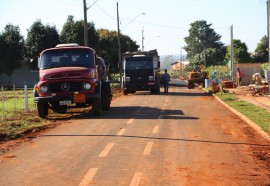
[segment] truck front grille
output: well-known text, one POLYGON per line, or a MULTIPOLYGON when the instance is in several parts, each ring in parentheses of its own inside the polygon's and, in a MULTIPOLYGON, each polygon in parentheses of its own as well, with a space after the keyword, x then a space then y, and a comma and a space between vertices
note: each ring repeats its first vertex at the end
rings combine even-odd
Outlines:
POLYGON ((81 82, 62 82, 60 83, 54 83, 48 84, 48 90, 49 88, 48 92, 49 91, 48 93, 52 93, 65 92, 70 92, 81 91, 83 90, 83 86, 81 82))

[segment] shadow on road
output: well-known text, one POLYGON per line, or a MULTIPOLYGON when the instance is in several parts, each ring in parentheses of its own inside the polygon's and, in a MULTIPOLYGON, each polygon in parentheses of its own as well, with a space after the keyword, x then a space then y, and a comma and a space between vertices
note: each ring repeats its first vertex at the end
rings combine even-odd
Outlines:
POLYGON ((171 96, 179 96, 192 97, 196 97, 196 96, 200 97, 204 97, 211 96, 211 94, 207 93, 202 93, 186 92, 172 92, 166 93, 162 92, 159 94, 157 95, 164 96, 164 95, 171 96))
POLYGON ((46 135, 41 135, 41 137, 106 137, 125 138, 131 138, 142 139, 146 139, 170 141, 180 141, 185 142, 204 143, 216 144, 233 145, 240 145, 257 146, 266 147, 270 147, 270 145, 268 144, 257 144, 253 143, 237 142, 220 141, 206 140, 198 140, 179 138, 170 138, 158 137, 140 136, 124 135, 118 136, 120 135, 101 135, 103 134, 97 135, 90 135, 92 134, 87 135, 83 134, 84 135, 76 134, 47 134, 49 135, 44 134, 46 135))
MULTIPOLYGON (((174 83, 170 83, 169 86, 170 88, 170 86, 175 87, 187 87, 187 85, 185 84, 180 84, 174 83)), ((162 84, 161 87, 163 86, 162 84)))
MULTIPOLYGON (((94 116, 90 108, 83 109, 79 110, 74 109, 68 110, 68 114, 60 114, 50 113, 47 119, 50 120, 58 120, 81 119, 97 119, 95 118, 102 119, 127 119, 131 118, 138 119, 161 119, 160 116, 161 115, 163 119, 200 119, 197 117, 187 116, 180 110, 162 110, 158 108, 146 107, 133 106, 117 107, 113 107, 108 111, 103 111, 99 117, 94 116)), ((210 94, 206 93, 202 91, 197 91, 191 90, 184 88, 177 92, 172 92, 166 93, 162 92, 159 94, 154 95, 149 92, 145 91, 141 92, 140 91, 132 95, 131 94, 127 96, 176 96, 187 97, 187 99, 194 97, 210 97, 210 94)), ((183 87, 183 85, 173 84, 173 86, 183 87)), ((161 91, 163 90, 161 87, 161 91)))
POLYGON ((199 91, 201 92, 194 92, 193 90, 185 89, 181 89, 184 91, 174 92, 170 92, 170 88, 169 87, 169 91, 168 93, 164 93, 163 88, 160 88, 161 92, 158 94, 150 94, 150 92, 144 91, 141 92, 139 91, 133 94, 130 94, 130 96, 134 95, 139 96, 165 96, 163 95, 170 96, 178 96, 195 97, 199 96, 204 97, 211 96, 211 94, 210 93, 199 91))
POLYGON ((65 116, 61 117, 61 115, 49 115, 48 121, 49 120, 57 120, 78 119, 131 119, 129 118, 138 119, 177 119, 181 120, 186 119, 192 120, 199 119, 198 117, 188 116, 186 116, 182 110, 164 110, 157 108, 150 107, 136 106, 127 106, 123 107, 113 107, 108 111, 104 111, 101 116, 95 117, 97 116, 93 116, 92 111, 82 113, 78 112, 74 112, 70 114, 65 114, 65 116))

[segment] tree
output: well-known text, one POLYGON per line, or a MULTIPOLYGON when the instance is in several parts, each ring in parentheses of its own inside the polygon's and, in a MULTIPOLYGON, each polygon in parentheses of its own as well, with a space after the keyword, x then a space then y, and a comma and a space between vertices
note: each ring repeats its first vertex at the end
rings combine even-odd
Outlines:
MULTIPOLYGON (((118 36, 116 31, 110 31, 106 29, 100 29, 96 31, 98 32, 100 39, 100 51, 99 55, 109 62, 110 62, 111 68, 111 72, 115 73, 118 72, 119 72, 118 65, 118 39, 117 41, 118 36)), ((122 34, 120 35, 121 49, 122 53, 128 52, 132 52, 137 51, 139 47, 136 43, 136 42, 132 40, 129 36, 123 35, 122 34)))
MULTIPOLYGON (((246 63, 251 62, 251 58, 246 45, 243 41, 242 43, 241 40, 234 39, 233 41, 234 51, 234 63, 246 63)), ((227 46, 226 60, 230 60, 230 46, 227 46)))
MULTIPOLYGON (((82 20, 74 22, 74 16, 69 15, 66 22, 63 26, 60 37, 61 43, 77 43, 82 46, 84 46, 84 21, 82 20)), ((89 23, 87 23, 88 29, 88 33, 89 39, 88 37, 90 47, 94 49, 95 49, 96 52, 99 53, 99 36, 95 28, 95 26, 93 22, 89 23)))
POLYGON ((30 58, 40 55, 38 54, 45 49, 55 47, 58 43, 59 45, 59 35, 57 30, 55 26, 50 26, 48 25, 44 26, 41 21, 42 20, 38 20, 36 21, 35 21, 27 32, 26 47, 26 55, 29 59, 30 58))
POLYGON ((195 22, 191 24, 191 28, 189 30, 189 36, 184 38, 184 39, 187 44, 184 48, 187 52, 187 58, 188 58, 190 62, 190 66, 194 68, 203 65, 209 66, 212 65, 216 65, 222 63, 224 60, 226 52, 226 48, 225 50, 224 45, 221 41, 220 42, 221 36, 218 34, 211 28, 212 24, 207 24, 207 22, 203 20, 199 21, 195 21, 195 22))
POLYGON ((257 45, 257 47, 255 51, 254 60, 256 62, 268 62, 268 45, 267 36, 263 36, 261 40, 257 45))
POLYGON ((1 71, 10 77, 15 69, 20 67, 23 57, 24 41, 23 37, 20 33, 20 30, 18 26, 15 26, 11 24, 9 24, 5 26, 4 31, 0 36, 0 63, 1 71))
POLYGON ((104 58, 105 58, 105 60, 109 62, 111 67, 110 67, 111 72, 115 73, 118 72, 118 49, 117 36, 117 32, 112 32, 106 29, 100 29, 96 31, 98 32, 100 39, 100 56, 104 58))
POLYGON ((78 34, 76 28, 75 22, 74 20, 74 16, 69 15, 67 19, 66 23, 64 23, 60 36, 60 39, 61 43, 77 43, 81 45, 84 43, 78 41, 77 38, 78 38, 78 34))
POLYGON ((0 33, 0 73, 3 73, 4 71, 4 60, 3 62, 4 50, 5 46, 4 43, 4 39, 0 33))

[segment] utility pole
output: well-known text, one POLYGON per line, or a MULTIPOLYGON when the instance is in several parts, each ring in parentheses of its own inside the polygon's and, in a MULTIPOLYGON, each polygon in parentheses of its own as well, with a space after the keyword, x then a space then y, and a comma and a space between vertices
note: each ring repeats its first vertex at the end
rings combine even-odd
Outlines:
POLYGON ((87 7, 86 0, 83 0, 83 4, 84 16, 84 43, 86 47, 89 47, 89 42, 88 29, 87 14, 87 10, 93 6, 98 0, 95 1, 91 6, 87 7))
MULTIPOLYGON (((270 0, 267 0, 267 35, 268 41, 267 39, 268 43, 268 64, 269 62, 268 67, 268 69, 264 71, 268 74, 264 74, 267 76, 268 85, 270 81, 270 76, 269 78, 270 74, 270 0)), ((270 85, 269 87, 269 96, 270 94, 270 85)))
POLYGON ((232 78, 232 82, 234 79, 234 70, 233 69, 234 59, 233 55, 234 57, 234 53, 233 38, 233 24, 230 28, 231 30, 231 45, 230 49, 231 47, 230 53, 230 57, 231 67, 230 74, 232 78))
POLYGON ((268 61, 270 64, 270 36, 269 38, 270 34, 270 11, 269 13, 270 7, 269 9, 270 4, 270 0, 267 0, 266 4, 267 2, 267 35, 268 49, 268 61))
POLYGON ((180 74, 182 78, 183 75, 183 64, 182 51, 182 46, 179 48, 181 48, 180 51, 180 74))
POLYGON ((86 47, 89 47, 89 42, 88 31, 87 16, 87 9, 86 0, 83 0, 83 4, 84 16, 84 43, 86 47))
POLYGON ((206 65, 207 67, 206 60, 206 49, 204 45, 204 60, 205 72, 206 70, 206 65))
POLYGON ((142 30, 142 51, 144 51, 144 27, 142 30))
POLYGON ((119 19, 118 3, 117 1, 117 20, 118 36, 118 58, 119 62, 118 60, 118 65, 120 77, 120 87, 122 90, 123 86, 122 73, 122 62, 121 49, 120 34, 119 19))

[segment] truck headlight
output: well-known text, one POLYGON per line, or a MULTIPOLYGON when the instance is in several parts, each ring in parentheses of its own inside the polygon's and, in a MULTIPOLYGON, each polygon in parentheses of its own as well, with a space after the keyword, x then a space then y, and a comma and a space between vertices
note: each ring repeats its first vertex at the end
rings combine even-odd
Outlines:
POLYGON ((154 76, 149 76, 149 81, 153 81, 154 80, 154 76))
POLYGON ((84 84, 84 89, 86 90, 90 90, 91 88, 91 84, 87 83, 84 84))
POLYGON ((48 91, 48 87, 45 85, 44 85, 40 87, 40 91, 44 93, 47 93, 48 91))
POLYGON ((126 77, 125 79, 126 83, 128 81, 130 81, 130 77, 126 77))

